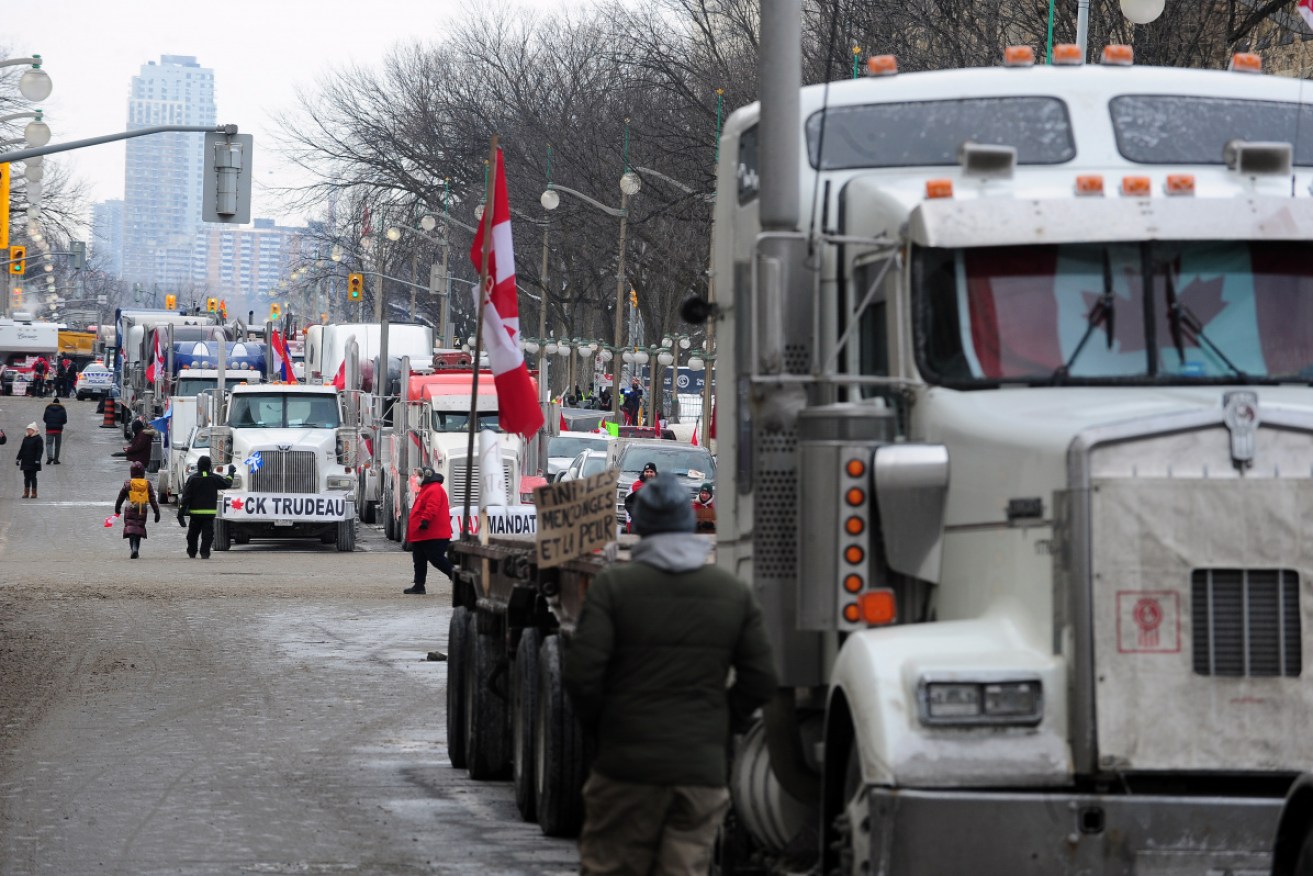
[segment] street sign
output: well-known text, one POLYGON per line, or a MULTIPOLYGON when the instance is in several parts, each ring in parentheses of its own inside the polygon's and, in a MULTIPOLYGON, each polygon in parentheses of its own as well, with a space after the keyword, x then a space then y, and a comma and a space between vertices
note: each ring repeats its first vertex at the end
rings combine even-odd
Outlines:
MULTIPOLYGON (((678 371, 678 378, 674 382, 674 391, 683 394, 698 394, 704 391, 707 372, 705 369, 697 371, 682 366, 678 371)), ((663 389, 668 392, 672 390, 673 368, 664 368, 663 373, 663 389)))

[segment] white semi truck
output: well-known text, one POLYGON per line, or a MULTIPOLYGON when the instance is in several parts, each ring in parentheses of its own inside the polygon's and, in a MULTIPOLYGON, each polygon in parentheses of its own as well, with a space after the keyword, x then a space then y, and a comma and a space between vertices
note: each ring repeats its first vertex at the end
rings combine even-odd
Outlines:
POLYGON ((220 425, 210 428, 211 455, 215 466, 233 464, 238 468, 231 489, 221 495, 215 527, 215 550, 228 550, 233 542, 244 544, 253 539, 317 538, 346 552, 355 550, 355 474, 358 428, 337 391, 330 386, 275 384, 235 385, 221 406, 220 425))
MULTIPOLYGON (((1242 55, 1231 72, 1135 68, 1129 47, 1112 47, 1089 67, 1076 47, 1060 47, 1053 66, 1033 66, 1033 52, 1009 51, 1009 67, 899 74, 893 58, 876 59, 873 78, 799 88, 799 0, 762 3, 762 101, 730 116, 720 146, 713 255, 718 302, 685 307, 687 318, 717 320, 717 563, 751 583, 763 606, 782 685, 757 727, 737 741, 721 868, 879 874, 1073 874, 1269 873, 1280 822, 1276 873, 1308 872, 1313 862, 1313 782, 1296 779, 1313 761, 1310 625, 1313 621, 1313 556, 1305 533, 1313 508, 1313 262, 1306 253, 1313 230, 1313 95, 1298 82, 1249 73, 1256 59, 1242 55)), ((522 813, 555 834, 578 828, 583 743, 556 675, 597 557, 540 572, 531 544, 458 542, 447 738, 453 762, 487 778, 512 767, 522 813), (512 689, 504 699, 489 687, 507 660, 512 689)))

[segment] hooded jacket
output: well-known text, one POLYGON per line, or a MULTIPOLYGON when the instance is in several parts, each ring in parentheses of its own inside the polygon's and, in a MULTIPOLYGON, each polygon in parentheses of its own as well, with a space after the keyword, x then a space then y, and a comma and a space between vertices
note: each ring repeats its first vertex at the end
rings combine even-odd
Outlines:
POLYGON ((744 721, 773 694, 777 683, 760 607, 748 586, 726 571, 706 562, 711 544, 685 531, 644 536, 633 552, 634 562, 609 568, 593 580, 565 656, 563 681, 583 725, 595 731, 598 748, 594 769, 616 781, 655 785, 725 786, 726 782, 726 750, 732 727, 744 721), (735 683, 725 686, 732 667, 735 683))
POLYGON ((68 420, 67 408, 59 403, 53 402, 44 409, 43 420, 47 433, 61 433, 68 420))
MULTIPOLYGON (((124 525, 123 539, 135 536, 147 539, 147 527, 148 511, 144 508, 139 510, 129 502, 124 510, 129 496, 131 478, 145 478, 145 465, 135 461, 130 468, 130 478, 124 481, 115 504, 115 515, 122 514, 124 525)), ((156 493, 151 480, 147 479, 149 506, 158 522, 160 512, 156 493)))
POLYGON ((42 461, 44 449, 44 441, 38 433, 24 436, 20 444, 17 456, 17 464, 24 471, 40 471, 42 467, 42 461))
POLYGON ((231 478, 211 472, 212 467, 209 456, 198 459, 198 470, 188 478, 179 500, 178 511, 179 518, 189 514, 200 516, 216 516, 218 491, 232 487, 231 478))
POLYGON ((412 543, 438 539, 451 539, 453 533, 450 517, 449 498, 443 486, 435 480, 426 479, 412 508, 409 513, 406 540, 412 543), (427 521, 427 526, 420 527, 427 521))
POLYGON ((125 449, 125 456, 129 462, 139 462, 144 466, 150 463, 152 443, 157 431, 145 425, 140 431, 136 432, 125 449))

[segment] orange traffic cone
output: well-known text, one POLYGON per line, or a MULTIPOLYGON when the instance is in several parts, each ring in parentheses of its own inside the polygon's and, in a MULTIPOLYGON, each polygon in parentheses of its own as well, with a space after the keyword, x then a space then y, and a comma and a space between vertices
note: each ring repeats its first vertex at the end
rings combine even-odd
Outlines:
POLYGON ((104 417, 101 428, 117 428, 116 415, 116 404, 113 398, 105 398, 104 417))

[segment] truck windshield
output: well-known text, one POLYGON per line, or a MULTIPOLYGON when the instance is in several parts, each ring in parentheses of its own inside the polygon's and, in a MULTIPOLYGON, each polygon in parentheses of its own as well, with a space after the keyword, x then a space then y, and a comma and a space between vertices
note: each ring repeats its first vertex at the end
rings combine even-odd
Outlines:
POLYGON ((1179 165, 1184 164, 1219 165, 1224 163, 1224 146, 1233 139, 1291 143, 1295 149, 1292 161, 1299 166, 1313 165, 1313 106, 1287 102, 1179 95, 1125 95, 1111 99, 1109 108, 1119 151, 1124 158, 1138 163, 1179 165))
POLYGON ((1302 254, 1303 243, 1191 242, 1029 246, 919 251, 914 258, 914 281, 917 290, 918 354, 928 380, 965 388, 1009 383, 1074 383, 1307 382, 1313 379, 1313 263, 1302 254))
MULTIPOLYGON (((469 412, 443 411, 432 411, 432 418, 433 430, 439 432, 466 432, 470 422, 469 412)), ((477 416, 477 430, 482 431, 487 430, 500 431, 498 412, 479 412, 477 416)))
POLYGON ((340 425, 337 400, 337 396, 325 394, 261 393, 257 394, 237 394, 232 397, 228 424, 234 428, 335 428, 340 425))
POLYGON ((656 448, 649 446, 641 446, 627 450, 621 459, 622 479, 630 475, 636 477, 649 462, 657 467, 658 472, 674 474, 681 477, 714 480, 715 472, 715 464, 709 452, 695 448, 656 448))
POLYGON ((217 388, 217 378, 188 378, 184 377, 178 379, 175 388, 174 395, 183 396, 192 396, 207 390, 213 390, 217 388))

